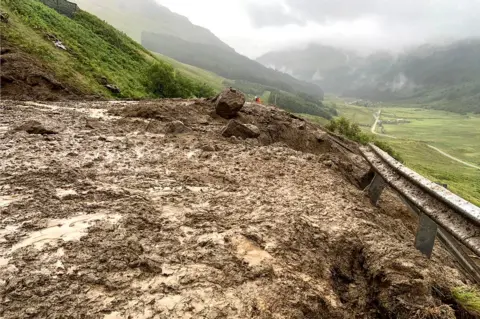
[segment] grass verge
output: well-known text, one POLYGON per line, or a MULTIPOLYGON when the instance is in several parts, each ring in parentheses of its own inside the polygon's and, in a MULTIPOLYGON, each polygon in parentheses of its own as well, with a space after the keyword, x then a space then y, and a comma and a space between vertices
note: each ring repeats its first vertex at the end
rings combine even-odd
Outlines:
POLYGON ((459 287, 452 289, 452 295, 456 302, 466 311, 470 314, 476 317, 480 317, 480 292, 477 288, 465 286, 463 287, 459 287))

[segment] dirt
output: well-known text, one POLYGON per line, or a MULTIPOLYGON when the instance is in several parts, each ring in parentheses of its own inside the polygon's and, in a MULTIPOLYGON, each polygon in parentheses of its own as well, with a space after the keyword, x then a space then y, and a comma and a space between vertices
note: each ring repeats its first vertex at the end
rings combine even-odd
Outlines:
POLYGON ((257 126, 262 133, 258 139, 223 138, 220 133, 228 121, 214 115, 214 106, 207 101, 165 100, 154 102, 66 102, 62 103, 0 102, 0 318, 59 318, 70 317, 93 318, 456 318, 450 296, 441 294, 464 281, 448 254, 438 244, 430 261, 412 247, 417 220, 391 192, 385 192, 378 207, 374 207, 359 186, 369 168, 357 153, 356 145, 328 135, 319 128, 272 107, 248 105, 239 113, 238 121, 257 126), (29 134, 14 129, 29 121, 57 123, 56 135, 29 134), (192 129, 183 134, 164 134, 171 121, 180 121, 192 129))
POLYGON ((25 100, 32 100, 53 101, 79 99, 82 94, 71 88, 67 88, 64 84, 57 80, 53 71, 48 68, 37 58, 20 50, 18 47, 10 46, 6 40, 2 38, 0 52, 0 89, 2 99, 25 100))

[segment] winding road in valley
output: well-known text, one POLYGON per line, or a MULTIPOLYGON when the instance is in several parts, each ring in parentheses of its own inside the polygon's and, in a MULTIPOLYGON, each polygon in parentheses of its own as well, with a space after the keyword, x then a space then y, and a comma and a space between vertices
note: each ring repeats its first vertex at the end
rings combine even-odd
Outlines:
MULTIPOLYGON (((445 152, 438 148, 431 145, 427 144, 428 147, 436 151, 442 155, 450 159, 469 167, 480 170, 480 167, 457 158, 445 152)), ((377 111, 379 112, 373 114, 375 121, 373 125, 372 124, 371 132, 376 135, 394 139, 397 139, 397 137, 376 132, 376 129, 380 120, 382 110, 377 111)))
POLYGON ((455 161, 472 168, 480 170, 480 167, 475 165, 461 160, 431 145, 427 145, 428 147, 449 158, 455 161))

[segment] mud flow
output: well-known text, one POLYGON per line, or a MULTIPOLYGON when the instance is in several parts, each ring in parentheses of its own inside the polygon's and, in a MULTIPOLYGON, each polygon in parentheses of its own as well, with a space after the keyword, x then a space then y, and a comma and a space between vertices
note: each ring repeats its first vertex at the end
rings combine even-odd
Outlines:
POLYGON ((0 318, 403 318, 456 318, 455 310, 444 293, 464 280, 443 248, 437 246, 430 261, 412 247, 417 219, 391 194, 384 195, 378 208, 372 206, 360 186, 369 168, 357 153, 357 146, 329 135, 317 127, 273 107, 246 105, 235 119, 240 123, 256 125, 261 135, 253 140, 220 135, 228 120, 216 117, 209 101, 164 100, 156 102, 62 102, 52 103, 0 101, 0 318))

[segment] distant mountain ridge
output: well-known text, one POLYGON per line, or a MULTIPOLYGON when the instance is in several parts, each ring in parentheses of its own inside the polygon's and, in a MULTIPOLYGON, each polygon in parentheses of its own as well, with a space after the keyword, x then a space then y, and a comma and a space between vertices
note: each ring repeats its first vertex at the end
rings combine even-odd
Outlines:
POLYGON ((323 90, 315 84, 299 80, 289 75, 266 67, 259 63, 239 54, 234 51, 221 49, 212 45, 195 43, 183 40, 177 37, 149 32, 144 32, 142 36, 142 45, 150 50, 173 58, 178 61, 199 67, 210 71, 229 79, 246 81, 259 84, 292 93, 299 92, 303 92, 316 97, 318 99, 323 99, 323 90))
POLYGON ((430 107, 463 113, 472 112, 480 113, 480 39, 469 39, 443 45, 424 45, 398 55, 387 52, 377 52, 366 57, 345 50, 319 45, 312 45, 304 49, 279 51, 267 53, 256 60, 263 64, 278 69, 287 70, 297 78, 318 84, 329 92, 360 98, 384 101, 406 101, 430 107))
POLYGON ((212 45, 227 50, 234 50, 213 34, 210 30, 193 24, 185 17, 175 13, 153 0, 104 0, 100 1, 94 0, 71 0, 78 4, 81 8, 98 16, 124 32, 139 43, 141 40, 141 35, 143 31, 147 31, 159 33, 177 37, 190 42, 212 45))
POLYGON ((150 50, 172 58, 181 62, 205 69, 232 80, 241 80, 256 83, 292 93, 300 91, 316 97, 319 100, 323 99, 323 90, 316 84, 303 81, 286 74, 265 67, 259 63, 239 54, 208 30, 202 27, 194 25, 185 17, 171 11, 153 0, 105 0, 101 1, 91 0, 74 0, 81 8, 92 12, 126 33, 150 50))

